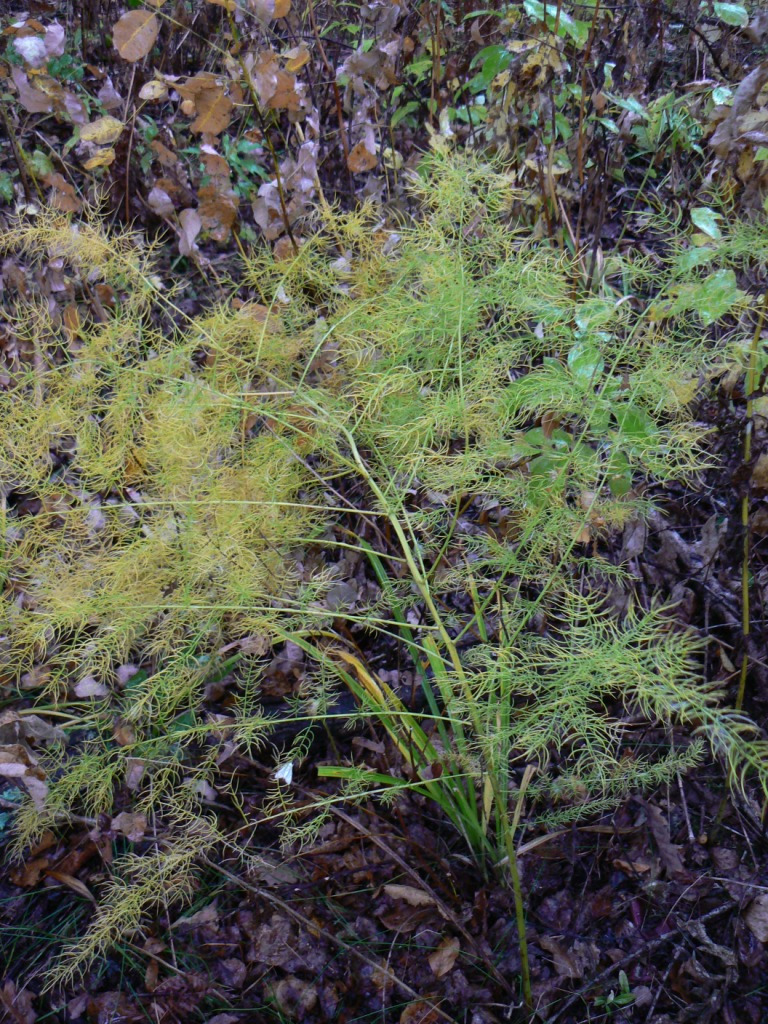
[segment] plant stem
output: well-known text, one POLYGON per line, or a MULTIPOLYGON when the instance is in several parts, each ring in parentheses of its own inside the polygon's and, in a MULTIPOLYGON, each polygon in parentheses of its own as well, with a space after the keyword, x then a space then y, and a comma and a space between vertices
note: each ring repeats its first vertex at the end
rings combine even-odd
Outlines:
MULTIPOLYGON (((749 519, 751 488, 748 476, 741 504, 741 519, 743 534, 743 551, 741 580, 742 602, 742 634, 743 652, 740 670, 739 686, 735 705, 737 712, 742 709, 745 693, 749 663, 750 617, 750 542, 749 519)), ((766 292, 761 303, 752 339, 745 383, 746 399, 746 419, 744 436, 743 465, 748 473, 752 452, 752 438, 754 422, 754 406, 753 395, 756 389, 757 367, 757 355, 768 302, 768 292, 766 292)))

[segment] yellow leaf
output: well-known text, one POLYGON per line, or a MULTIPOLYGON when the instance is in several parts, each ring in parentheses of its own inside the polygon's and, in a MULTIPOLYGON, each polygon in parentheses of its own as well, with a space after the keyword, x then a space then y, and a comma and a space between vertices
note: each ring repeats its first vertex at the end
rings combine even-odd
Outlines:
POLYGON ((160 26, 156 15, 146 10, 134 10, 123 15, 113 27, 113 44, 122 58, 130 62, 135 62, 145 57, 151 50, 157 38, 160 26))
POLYGON ((310 57, 309 50, 303 44, 290 50, 284 55, 286 59, 285 69, 289 72, 295 72, 308 63, 310 57))
POLYGON ((84 141, 93 142, 100 145, 110 145, 118 139, 124 127, 124 123, 108 115, 99 118, 89 124, 83 126, 80 131, 80 139, 84 141))
POLYGON ((140 99, 148 101, 155 101, 165 99, 168 94, 168 89, 166 83, 158 79, 155 79, 144 84, 139 92, 140 99))
POLYGON ((84 170, 92 170, 99 167, 111 165, 115 159, 115 150, 110 148, 100 150, 91 158, 83 164, 84 170))

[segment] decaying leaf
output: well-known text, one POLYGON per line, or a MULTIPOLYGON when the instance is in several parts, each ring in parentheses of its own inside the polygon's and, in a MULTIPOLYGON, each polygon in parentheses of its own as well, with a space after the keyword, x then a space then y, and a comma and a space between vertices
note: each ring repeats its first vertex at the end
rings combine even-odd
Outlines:
POLYGON ((130 62, 135 62, 144 58, 151 50, 158 36, 160 25, 157 16, 148 10, 134 10, 123 15, 113 27, 113 44, 122 58, 130 62))

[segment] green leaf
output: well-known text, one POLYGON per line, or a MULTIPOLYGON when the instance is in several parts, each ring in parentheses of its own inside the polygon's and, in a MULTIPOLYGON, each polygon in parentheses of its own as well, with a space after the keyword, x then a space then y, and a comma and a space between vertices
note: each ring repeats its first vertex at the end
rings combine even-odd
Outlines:
POLYGON ((624 438, 635 442, 644 441, 658 431, 656 424, 647 412, 635 406, 628 405, 614 407, 614 415, 617 421, 620 435, 624 438))
POLYGON ((598 348, 590 342, 584 341, 577 344, 570 350, 567 360, 569 368, 575 380, 584 385, 593 384, 601 376, 604 369, 604 362, 598 348))
POLYGON ((36 149, 29 159, 29 165, 35 177, 41 178, 53 173, 54 169, 53 165, 49 157, 45 153, 38 149, 36 149))
POLYGON ((717 17, 726 24, 738 27, 745 27, 749 21, 749 16, 747 10, 742 4, 716 2, 712 4, 717 17))
POLYGON ((557 5, 553 2, 545 6, 540 0, 524 0, 524 8, 529 17, 538 21, 546 22, 548 28, 554 31, 556 20, 558 25, 557 34, 562 37, 569 35, 579 48, 584 48, 589 35, 590 23, 576 20, 561 8, 559 20, 556 19, 557 5))
POLYGON ((741 301, 746 298, 746 293, 737 287, 735 273, 732 269, 721 269, 709 275, 701 281, 682 285, 673 290, 675 298, 669 310, 672 315, 691 310, 697 312, 704 324, 709 325, 722 317, 741 301))
POLYGON ((419 109, 420 105, 418 101, 410 101, 403 106, 396 110, 391 119, 391 127, 394 128, 406 117, 410 114, 419 109))
POLYGON ((721 238, 721 232, 717 222, 721 215, 711 208, 707 207, 699 207, 691 210, 690 216, 693 224, 711 238, 716 240, 721 238))

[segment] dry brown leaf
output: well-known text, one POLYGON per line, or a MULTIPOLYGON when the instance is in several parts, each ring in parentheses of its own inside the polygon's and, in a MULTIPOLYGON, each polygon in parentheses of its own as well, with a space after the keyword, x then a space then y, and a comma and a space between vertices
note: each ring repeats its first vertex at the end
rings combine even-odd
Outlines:
POLYGON ((383 888, 385 893, 393 899, 402 899, 410 905, 415 907, 432 905, 436 902, 430 894, 419 888, 412 886, 400 884, 386 884, 383 888))
POLYGON ((460 950, 460 940, 456 937, 447 937, 442 941, 434 952, 429 955, 428 960, 431 969, 434 975, 438 978, 442 977, 453 969, 460 950))
POLYGON ((122 812, 111 819, 110 825, 111 829, 119 832, 132 842, 138 842, 143 838, 146 831, 147 823, 146 815, 140 813, 122 812))
POLYGON ((80 130, 80 140, 90 142, 100 145, 110 145, 117 141, 125 126, 123 122, 108 115, 99 118, 84 126, 80 130))
POLYGON ((669 878, 681 878, 686 877, 688 873, 681 858, 679 846, 671 842, 668 824, 660 809, 651 803, 645 803, 650 828, 658 848, 660 860, 669 878))
POLYGON ((163 217, 171 215, 175 209, 173 201, 166 191, 156 186, 150 190, 147 198, 147 202, 152 211, 158 215, 163 217))
POLYGON ((361 141, 354 146, 350 152, 347 161, 349 169, 352 173, 363 173, 373 169, 377 163, 377 156, 368 149, 365 142, 361 141))
POLYGON ((751 933, 762 943, 768 943, 768 893, 760 893, 750 904, 744 913, 744 920, 751 933))
POLYGON ((220 134, 229 124, 233 107, 233 102, 221 86, 204 89, 198 94, 195 100, 197 115, 194 121, 190 125, 190 130, 196 133, 205 133, 216 135, 220 134))
POLYGON ((130 62, 135 62, 144 58, 151 50, 159 34, 160 23, 156 15, 149 11, 143 10, 134 10, 123 15, 113 27, 113 44, 122 58, 130 62))
POLYGON ((0 776, 9 779, 13 779, 24 786, 36 807, 40 810, 44 807, 48 789, 45 779, 45 774, 37 765, 37 761, 29 746, 25 743, 8 744, 0 748, 0 776))
POLYGON ((200 217, 196 210, 189 208, 182 211, 179 215, 179 219, 182 229, 179 236, 179 250, 181 255, 185 256, 189 256, 198 250, 195 241, 202 227, 202 222, 200 217))
POLYGON ((278 981, 273 990, 273 996, 280 1010, 292 1019, 301 1020, 316 1007, 318 996, 317 989, 311 984, 293 975, 289 976, 278 981))
POLYGON ((399 1018, 399 1024, 435 1024, 440 1018, 440 1014, 436 1007, 425 1001, 418 1000, 406 1005, 399 1018))
POLYGON ((752 485, 757 488, 768 490, 768 452, 762 452, 758 458, 752 472, 752 485))
POLYGON ((51 869, 45 872, 47 876, 63 884, 86 899, 96 903, 95 897, 84 883, 72 875, 67 873, 51 869))

